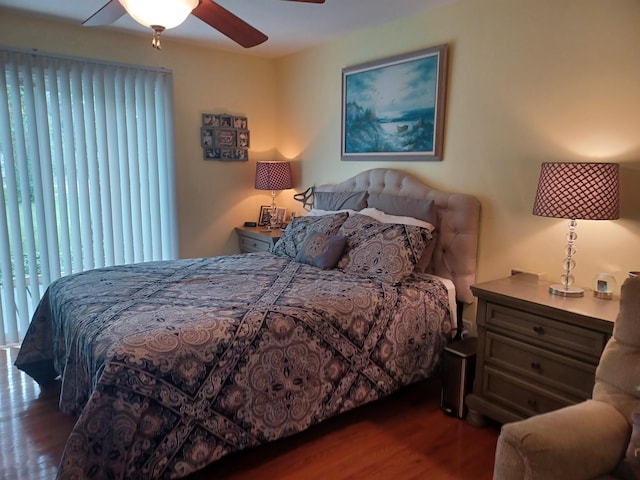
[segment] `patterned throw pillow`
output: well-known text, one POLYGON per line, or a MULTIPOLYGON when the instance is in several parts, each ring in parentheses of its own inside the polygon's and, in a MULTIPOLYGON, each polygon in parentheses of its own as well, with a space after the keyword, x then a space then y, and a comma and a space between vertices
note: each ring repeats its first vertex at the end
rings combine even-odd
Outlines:
POLYGON ((295 259, 300 249, 308 234, 312 232, 320 232, 326 236, 334 236, 348 217, 348 213, 343 212, 328 215, 308 217, 310 216, 297 217, 290 223, 279 240, 274 246, 273 253, 282 256, 286 256, 295 259))
POLYGON ((347 239, 341 235, 328 236, 319 231, 315 231, 308 234, 301 246, 296 257, 296 261, 315 266, 322 269, 333 269, 340 259, 344 251, 346 245, 347 239))
POLYGON ((632 418, 633 428, 631 438, 624 458, 617 468, 616 473, 619 478, 626 480, 640 480, 640 411, 632 413, 632 418))
MULTIPOLYGON (((394 215, 383 212, 374 207, 369 207, 358 212, 361 214, 370 216, 383 223, 394 223, 421 226, 426 229, 432 235, 432 239, 428 243, 424 250, 420 259, 413 270, 419 272, 427 272, 431 262, 437 241, 437 233, 434 225, 424 220, 413 217, 394 215)), ((421 204, 429 203, 429 209, 433 209, 433 201, 423 202, 421 204)), ((412 202, 418 202, 414 199, 408 199, 412 202)))
POLYGON ((346 273, 372 278, 391 283, 400 282, 413 272, 414 268, 431 237, 427 229, 417 226, 410 225, 382 223, 368 216, 356 214, 349 217, 343 224, 338 233, 348 238, 345 252, 339 262, 337 267, 346 273))

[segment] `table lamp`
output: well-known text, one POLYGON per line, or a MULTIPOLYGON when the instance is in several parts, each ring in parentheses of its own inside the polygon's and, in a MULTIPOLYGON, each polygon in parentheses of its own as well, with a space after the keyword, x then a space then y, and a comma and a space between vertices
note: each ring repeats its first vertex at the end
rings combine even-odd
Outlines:
POLYGON ((569 219, 569 230, 567 238, 566 256, 563 261, 564 272, 561 276, 561 284, 552 284, 549 289, 552 294, 570 297, 580 297, 584 295, 584 289, 573 286, 574 279, 572 272, 575 266, 574 255, 576 251, 574 246, 577 236, 575 232, 578 219, 595 220, 611 220, 619 218, 619 165, 615 163, 549 163, 542 164, 533 211, 533 215, 569 219))
POLYGON ((255 188, 261 190, 271 190, 272 200, 270 211, 270 221, 269 228, 274 229, 278 227, 277 209, 275 199, 276 191, 293 188, 290 162, 286 161, 258 161, 256 165, 255 188))

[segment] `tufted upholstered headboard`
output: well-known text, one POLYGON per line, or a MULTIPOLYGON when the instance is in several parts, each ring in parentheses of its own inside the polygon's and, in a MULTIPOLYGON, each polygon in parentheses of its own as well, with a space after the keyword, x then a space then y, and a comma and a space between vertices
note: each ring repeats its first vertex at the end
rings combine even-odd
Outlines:
POLYGON ((472 195, 442 192, 431 188, 409 174, 396 169, 376 168, 360 173, 349 179, 337 184, 328 184, 316 186, 314 191, 363 191, 403 196, 420 199, 433 200, 437 210, 437 240, 429 272, 452 280, 456 288, 457 300, 466 303, 473 303, 473 297, 470 287, 475 280, 480 211, 480 202, 472 195))

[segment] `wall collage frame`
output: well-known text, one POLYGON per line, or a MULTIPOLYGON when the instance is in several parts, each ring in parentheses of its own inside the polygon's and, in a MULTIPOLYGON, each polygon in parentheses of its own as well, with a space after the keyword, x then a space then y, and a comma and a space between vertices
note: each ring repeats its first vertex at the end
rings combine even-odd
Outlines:
POLYGON ((250 145, 250 132, 248 128, 248 121, 247 117, 241 116, 235 116, 227 114, 214 114, 206 113, 202 115, 201 138, 201 145, 203 149, 203 159, 208 160, 233 161, 248 161, 249 156, 248 152, 250 145))

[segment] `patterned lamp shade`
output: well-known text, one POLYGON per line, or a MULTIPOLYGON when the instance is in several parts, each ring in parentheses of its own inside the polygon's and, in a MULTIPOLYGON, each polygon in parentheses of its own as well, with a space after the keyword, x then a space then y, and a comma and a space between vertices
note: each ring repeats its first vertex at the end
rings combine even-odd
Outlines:
POLYGON ((266 190, 281 190, 293 188, 290 162, 286 161, 282 162, 272 161, 258 161, 256 165, 255 189, 266 190))
POLYGON ((611 220, 619 218, 619 165, 615 163, 543 163, 541 169, 533 211, 534 215, 549 217, 571 219, 602 220, 611 220))

